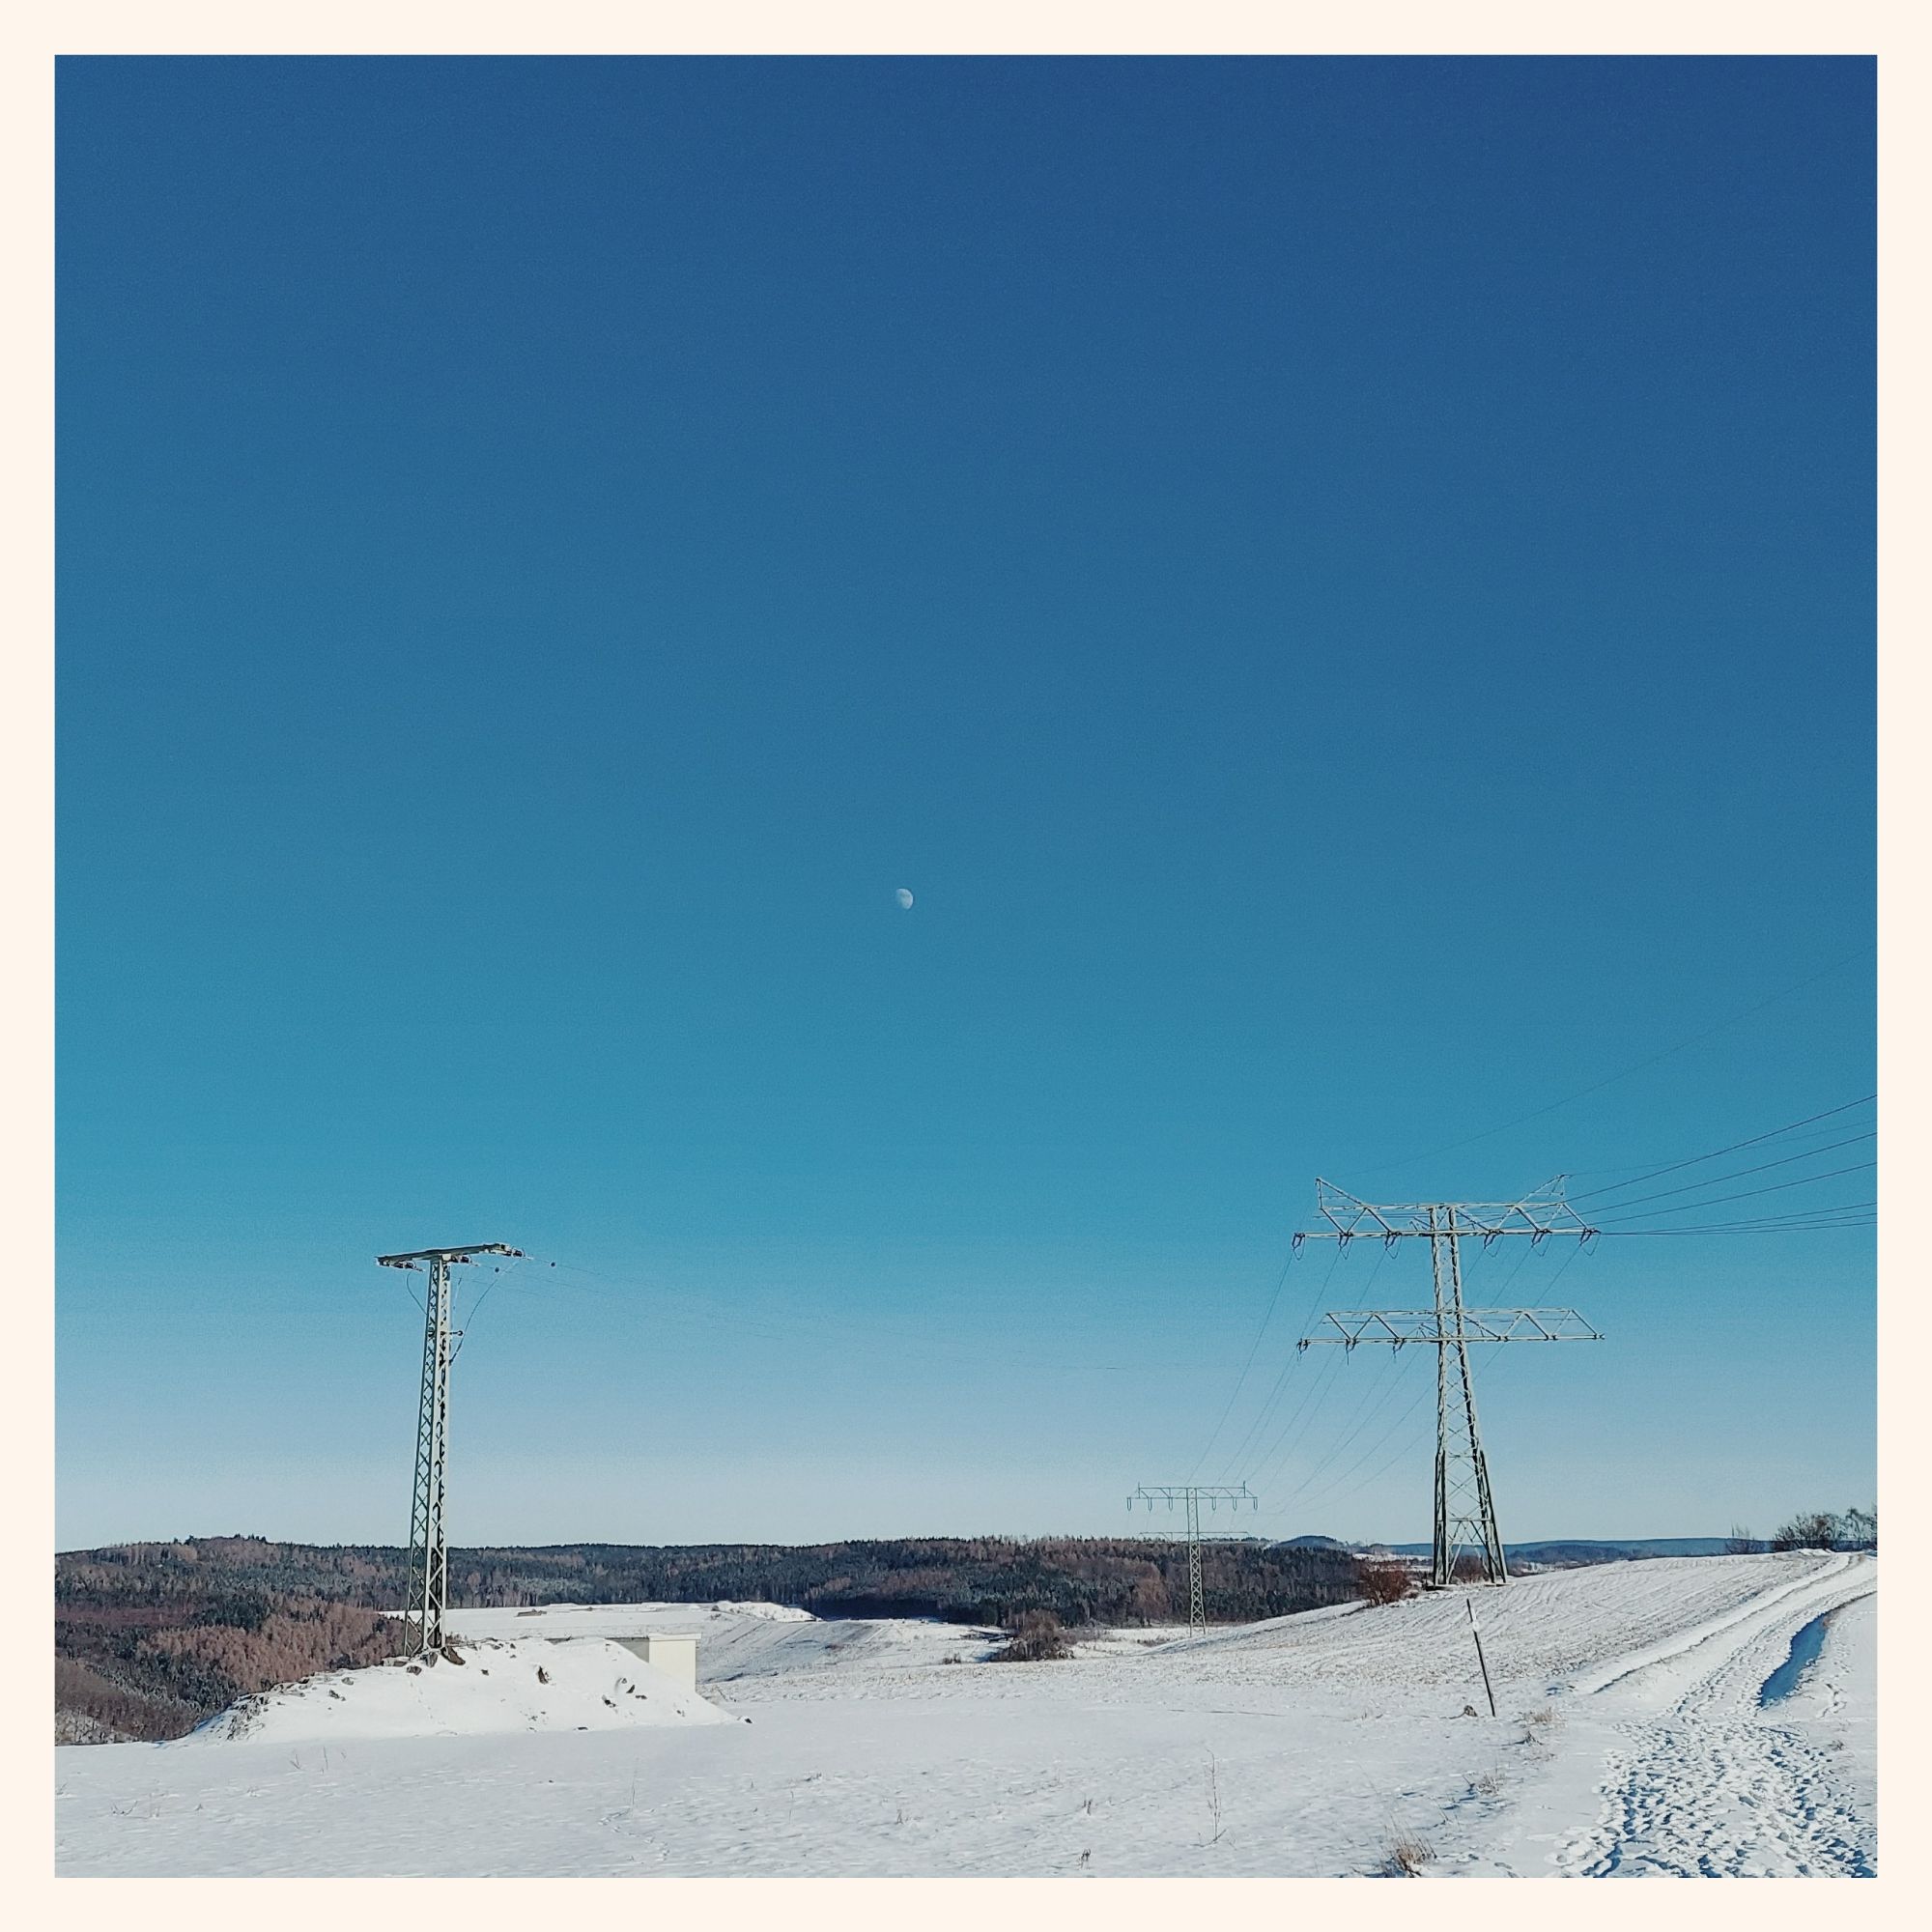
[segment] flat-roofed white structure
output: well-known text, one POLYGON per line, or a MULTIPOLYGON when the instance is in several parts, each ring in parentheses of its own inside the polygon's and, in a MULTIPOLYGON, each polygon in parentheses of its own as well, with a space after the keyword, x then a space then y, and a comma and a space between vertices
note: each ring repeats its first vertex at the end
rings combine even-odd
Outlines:
POLYGON ((621 1647, 671 1679, 683 1689, 695 1690, 696 1685, 698 1637, 695 1634, 650 1633, 614 1639, 621 1647))

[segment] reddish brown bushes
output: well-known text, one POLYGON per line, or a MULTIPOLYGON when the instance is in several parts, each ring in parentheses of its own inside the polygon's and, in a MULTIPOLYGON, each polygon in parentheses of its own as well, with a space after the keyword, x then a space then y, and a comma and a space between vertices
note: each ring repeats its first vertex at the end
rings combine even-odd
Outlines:
POLYGON ((1357 1589, 1363 1600, 1373 1605, 1382 1605, 1401 1601, 1415 1594, 1417 1588, 1414 1574, 1406 1563, 1395 1557, 1362 1557, 1356 1559, 1357 1589))

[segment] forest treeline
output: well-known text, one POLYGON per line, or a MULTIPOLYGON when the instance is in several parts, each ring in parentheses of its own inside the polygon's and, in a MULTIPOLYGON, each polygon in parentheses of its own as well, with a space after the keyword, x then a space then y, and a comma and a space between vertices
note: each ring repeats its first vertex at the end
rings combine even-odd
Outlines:
MULTIPOLYGON (((317 1671, 376 1662, 395 1649, 399 1627, 380 1613, 402 1605, 408 1552, 396 1548, 302 1546, 251 1536, 114 1546, 56 1557, 57 1728, 68 1735, 179 1736, 242 1694, 317 1671)), ((451 1602, 461 1606, 526 1607, 554 1603, 771 1601, 830 1617, 922 1616, 1014 1630, 1028 1612, 1050 1612, 1065 1625, 1142 1625, 1185 1620, 1188 1590, 1185 1547, 1159 1539, 927 1539, 847 1542, 810 1547, 738 1545, 677 1547, 597 1545, 451 1549, 451 1602)), ((1250 1621, 1348 1601, 1359 1595, 1356 1560, 1344 1550, 1255 1542, 1209 1543, 1202 1548, 1208 1615, 1218 1621, 1250 1621)))

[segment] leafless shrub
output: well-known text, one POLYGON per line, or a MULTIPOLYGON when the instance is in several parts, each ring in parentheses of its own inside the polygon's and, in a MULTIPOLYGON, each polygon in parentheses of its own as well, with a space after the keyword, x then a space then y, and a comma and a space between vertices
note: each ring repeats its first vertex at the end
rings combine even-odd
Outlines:
POLYGON ((1417 1877, 1422 1867, 1434 1861, 1436 1855, 1433 1846, 1414 1833, 1398 1831, 1392 1833, 1387 1846, 1382 1870, 1385 1876, 1417 1877))
POLYGON ((1060 1619, 1050 1610, 1029 1610, 1018 1613, 1011 1626, 1011 1634, 1007 1646, 993 1655, 992 1662, 1032 1662, 1064 1660, 1070 1652, 1060 1619))
POLYGON ((1553 1711, 1543 1710, 1524 1714, 1520 1720, 1524 1726, 1523 1734, 1518 1742, 1521 1745, 1541 1749, 1548 1748, 1553 1743, 1561 1721, 1553 1711))
POLYGON ((1356 1581, 1358 1592, 1364 1601, 1372 1605, 1383 1605, 1404 1600, 1416 1594, 1415 1577, 1409 1566, 1396 1558, 1365 1557, 1356 1559, 1356 1581))

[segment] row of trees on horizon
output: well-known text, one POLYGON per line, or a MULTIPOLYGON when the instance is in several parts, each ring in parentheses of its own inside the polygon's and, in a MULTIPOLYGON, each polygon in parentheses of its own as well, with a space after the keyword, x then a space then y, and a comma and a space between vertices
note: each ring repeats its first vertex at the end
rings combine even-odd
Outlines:
POLYGON ((1814 1511, 1800 1513, 1774 1531, 1769 1538, 1759 1539, 1747 1526, 1733 1526, 1726 1544, 1726 1553, 1742 1554, 1801 1549, 1863 1550, 1877 1548, 1877 1517, 1875 1505, 1870 1510, 1855 1505, 1841 1512, 1814 1511))

